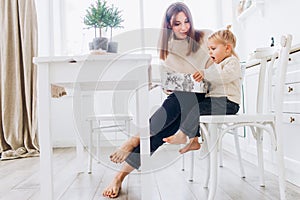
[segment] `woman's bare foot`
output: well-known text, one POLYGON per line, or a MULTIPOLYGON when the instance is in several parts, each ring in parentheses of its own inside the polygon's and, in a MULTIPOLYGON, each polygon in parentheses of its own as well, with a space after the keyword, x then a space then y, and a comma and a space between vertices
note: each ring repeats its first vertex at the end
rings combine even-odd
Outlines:
POLYGON ((198 140, 198 137, 194 137, 196 138, 191 138, 189 144, 188 143, 187 145, 178 151, 182 154, 192 150, 197 150, 201 148, 201 146, 198 140))
POLYGON ((166 138, 163 138, 163 141, 166 142, 170 143, 171 144, 185 144, 187 142, 187 138, 185 134, 181 131, 180 131, 174 135, 170 136, 166 138))
POLYGON ((110 184, 105 188, 102 194, 104 197, 113 198, 117 198, 119 195, 121 188, 122 180, 115 178, 114 178, 110 184))
POLYGON ((115 198, 119 196, 123 180, 124 180, 127 175, 131 173, 134 169, 134 168, 125 162, 121 169, 115 176, 108 186, 103 190, 102 194, 104 197, 115 198))
POLYGON ((137 146, 138 146, 140 141, 139 138, 134 136, 129 139, 119 148, 113 152, 110 156, 110 160, 115 163, 122 163, 127 157, 132 150, 137 146))

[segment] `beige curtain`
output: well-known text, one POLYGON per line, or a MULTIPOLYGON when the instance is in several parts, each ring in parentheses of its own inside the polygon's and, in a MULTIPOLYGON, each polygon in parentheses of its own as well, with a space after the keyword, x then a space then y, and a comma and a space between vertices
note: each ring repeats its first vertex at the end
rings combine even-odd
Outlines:
POLYGON ((0 79, 1 83, 0 90, 0 108, 1 112, 0 121, 0 152, 3 154, 1 160, 39 155, 38 147, 37 128, 36 105, 36 69, 32 62, 32 58, 37 55, 37 20, 34 0, 0 0, 0 50, 0 79))

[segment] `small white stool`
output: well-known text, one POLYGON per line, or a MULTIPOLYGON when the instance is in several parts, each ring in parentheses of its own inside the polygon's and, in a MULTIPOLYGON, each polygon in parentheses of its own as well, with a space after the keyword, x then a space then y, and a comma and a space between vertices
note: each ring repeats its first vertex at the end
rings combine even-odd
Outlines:
MULTIPOLYGON (((102 115, 98 115, 88 116, 86 120, 88 121, 90 126, 89 133, 89 141, 88 146, 90 151, 92 151, 93 138, 93 134, 96 133, 97 135, 97 140, 96 149, 97 155, 96 153, 98 160, 100 157, 100 134, 104 132, 112 132, 112 131, 116 132, 125 131, 128 135, 130 132, 130 122, 133 118, 133 116, 128 114, 104 114, 102 115), (101 126, 101 122, 105 122, 103 121, 120 122, 125 122, 122 124, 117 124, 106 126, 101 126), (113 131, 112 128, 118 128, 119 130, 114 129, 113 131)), ((91 174, 92 172, 92 152, 89 152, 88 159, 88 173, 91 174)))

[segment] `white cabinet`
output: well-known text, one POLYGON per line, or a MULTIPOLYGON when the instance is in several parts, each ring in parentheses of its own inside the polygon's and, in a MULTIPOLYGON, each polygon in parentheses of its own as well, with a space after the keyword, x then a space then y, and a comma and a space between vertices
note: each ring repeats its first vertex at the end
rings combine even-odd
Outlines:
MULTIPOLYGON (((290 54, 290 59, 288 65, 288 69, 285 83, 284 94, 283 117, 284 115, 283 122, 284 123, 292 125, 300 125, 300 52, 297 51, 297 52, 290 54)), ((274 85, 276 80, 275 76, 272 81, 274 87, 274 85)), ((272 110, 274 110, 274 105, 272 102, 272 110)), ((272 99, 276 98, 277 97, 273 97, 272 99)))
POLYGON ((288 69, 288 73, 287 73, 285 89, 284 102, 284 113, 288 115, 289 114, 290 114, 288 122, 292 125, 300 125, 300 117, 299 119, 300 113, 300 52, 296 52, 292 54, 291 53, 288 69))
POLYGON ((288 178, 292 181, 298 185, 300 185, 300 174, 299 170, 300 156, 299 151, 300 153, 300 148, 299 144, 300 138, 300 51, 295 52, 290 54, 290 59, 288 65, 288 70, 286 78, 284 98, 283 113, 283 120, 282 124, 285 130, 284 134, 284 144, 286 167, 291 170, 296 170, 297 174, 291 173, 294 175, 288 178))

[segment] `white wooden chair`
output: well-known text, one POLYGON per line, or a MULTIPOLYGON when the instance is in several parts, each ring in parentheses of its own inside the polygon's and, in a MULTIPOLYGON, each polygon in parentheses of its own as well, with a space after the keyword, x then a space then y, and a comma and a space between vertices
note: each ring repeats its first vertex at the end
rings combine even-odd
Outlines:
MULTIPOLYGON (((123 132, 128 135, 129 133, 130 135, 130 123, 132 119, 133 121, 133 116, 129 114, 103 114, 101 115, 95 115, 89 116, 85 119, 89 122, 89 135, 88 150, 92 151, 93 145, 93 137, 96 133, 96 158, 99 162, 100 156, 100 136, 105 132, 123 132), (111 125, 102 125, 103 122, 113 122, 113 124, 111 125)), ((88 173, 91 174, 92 172, 92 165, 93 157, 92 152, 90 152, 89 151, 88 157, 88 173)))
MULTIPOLYGON (((210 181, 210 187, 208 199, 210 200, 214 199, 217 186, 217 150, 219 142, 223 135, 230 130, 240 127, 249 126, 257 142, 258 165, 259 171, 260 185, 265 186, 263 174, 264 173, 263 156, 263 147, 262 145, 263 131, 269 133, 273 147, 277 154, 280 199, 285 200, 285 173, 283 152, 282 129, 281 125, 282 119, 283 93, 288 59, 291 46, 292 36, 287 34, 286 36, 282 36, 280 49, 273 54, 269 63, 269 67, 268 80, 270 80, 273 73, 273 65, 276 59, 276 83, 274 93, 275 112, 263 113, 263 98, 266 74, 267 62, 270 57, 264 55, 260 59, 261 66, 260 68, 258 88, 257 103, 257 109, 255 114, 223 115, 200 116, 200 124, 201 130, 207 144, 208 158, 208 170, 205 186, 207 188, 210 181), (225 124, 227 127, 218 132, 218 126, 225 124)), ((270 99, 273 96, 268 95, 270 99)), ((269 84, 268 87, 272 87, 269 84)))
MULTIPOLYGON (((232 134, 234 137, 234 139, 236 151, 238 158, 240 170, 240 174, 241 178, 245 178, 245 173, 244 168, 242 164, 242 160, 239 142, 239 133, 237 129, 237 128, 227 131, 232 134)), ((194 169, 194 155, 195 157, 194 151, 190 151, 191 156, 190 161, 189 177, 189 181, 193 183, 194 169)), ((202 144, 200 158, 201 160, 206 158, 207 157, 209 152, 207 150, 207 143, 203 141, 205 141, 205 135, 202 135, 202 144)), ((221 137, 218 142, 219 158, 219 166, 223 168, 223 162, 222 143, 222 139, 221 137)), ((242 63, 241 62, 242 81, 241 79, 242 84, 241 87, 242 93, 241 98, 244 99, 243 90, 243 85, 246 67, 246 65, 242 63)), ((182 171, 186 170, 185 169, 185 163, 184 154, 181 156, 183 157, 182 162, 182 171)), ((218 131, 220 131, 224 128, 225 124, 219 124, 218 129, 218 131)), ((244 108, 241 108, 243 109, 238 112, 244 112, 244 108)), ((225 135, 223 133, 222 137, 225 135)))

